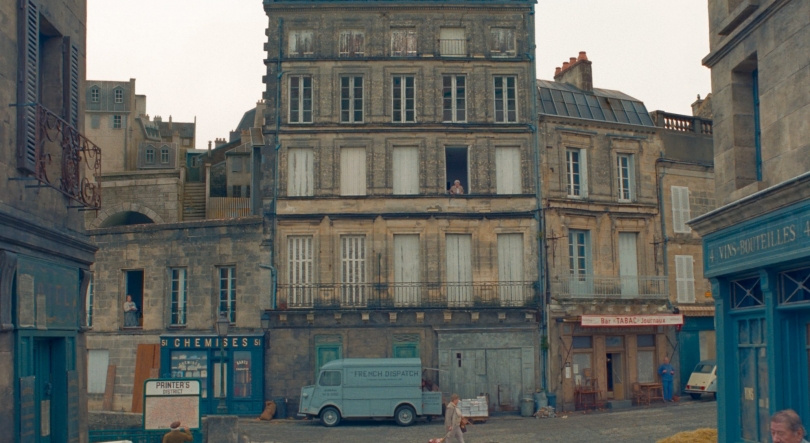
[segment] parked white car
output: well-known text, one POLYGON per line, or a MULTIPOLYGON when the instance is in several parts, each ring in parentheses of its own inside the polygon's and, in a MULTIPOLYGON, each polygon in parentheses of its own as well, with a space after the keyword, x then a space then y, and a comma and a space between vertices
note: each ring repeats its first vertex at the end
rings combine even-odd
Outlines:
POLYGON ((685 391, 695 400, 699 399, 703 393, 712 393, 716 400, 717 382, 716 372, 717 368, 715 360, 705 360, 698 363, 692 373, 687 383, 685 391))

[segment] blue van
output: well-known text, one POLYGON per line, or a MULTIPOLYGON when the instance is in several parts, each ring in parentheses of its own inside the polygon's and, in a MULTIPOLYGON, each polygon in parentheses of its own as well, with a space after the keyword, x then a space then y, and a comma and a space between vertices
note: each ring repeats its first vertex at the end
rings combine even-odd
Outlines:
POLYGON ((417 358, 391 358, 369 359, 354 358, 334 360, 322 366, 315 385, 302 387, 299 414, 320 418, 322 424, 329 427, 338 425, 343 418, 394 418, 399 425, 406 426, 413 424, 417 417, 423 416, 442 415, 442 392, 423 392, 421 388, 422 384, 422 369, 421 360, 417 358))

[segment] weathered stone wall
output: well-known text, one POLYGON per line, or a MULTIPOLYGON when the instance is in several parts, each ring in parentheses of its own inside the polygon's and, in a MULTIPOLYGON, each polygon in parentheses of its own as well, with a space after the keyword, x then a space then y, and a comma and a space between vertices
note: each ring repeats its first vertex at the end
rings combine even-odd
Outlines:
POLYGON ((147 216, 156 223, 174 223, 182 220, 183 184, 179 170, 163 172, 142 171, 134 171, 117 174, 104 174, 102 182, 102 209, 94 218, 95 212, 87 214, 88 229, 107 227, 111 223, 106 219, 117 214, 128 211, 137 212, 147 216))

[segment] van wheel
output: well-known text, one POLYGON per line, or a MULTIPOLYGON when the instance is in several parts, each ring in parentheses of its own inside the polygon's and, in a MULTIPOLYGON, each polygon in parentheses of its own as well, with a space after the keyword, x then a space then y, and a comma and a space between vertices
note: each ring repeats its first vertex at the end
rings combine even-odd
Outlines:
POLYGON ((413 424, 415 420, 415 413, 414 409, 410 406, 405 405, 400 407, 396 410, 395 417, 397 424, 401 426, 409 426, 413 424))
POLYGON ((694 400, 699 400, 701 398, 701 394, 697 393, 690 393, 691 398, 694 400))
POLYGON ((327 427, 332 427, 336 426, 340 423, 341 419, 340 413, 336 408, 332 407, 327 407, 322 410, 320 415, 320 419, 322 424, 327 427))

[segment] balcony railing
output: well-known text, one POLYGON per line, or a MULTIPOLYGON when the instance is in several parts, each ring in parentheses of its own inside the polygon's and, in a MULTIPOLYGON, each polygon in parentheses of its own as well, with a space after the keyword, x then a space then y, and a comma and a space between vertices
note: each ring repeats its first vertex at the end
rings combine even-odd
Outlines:
POLYGON ((654 111, 652 116, 657 126, 661 127, 667 130, 689 133, 696 133, 709 136, 713 134, 712 120, 704 119, 699 117, 676 114, 668 113, 660 111, 654 111))
POLYGON ((537 308, 539 304, 535 282, 514 282, 444 283, 433 283, 423 282, 415 283, 339 284, 281 284, 278 289, 279 309, 380 309, 403 308, 537 308))
POLYGON ((467 55, 466 44, 466 39, 439 39, 440 47, 440 56, 462 57, 467 55))
POLYGON ((32 143, 26 143, 24 150, 21 154, 26 161, 22 164, 32 164, 33 168, 23 167, 34 173, 32 177, 44 185, 55 189, 86 208, 101 209, 101 193, 100 184, 97 180, 101 173, 101 149, 85 137, 78 129, 39 104, 31 104, 35 109, 35 115, 30 115, 25 131, 32 130, 27 137, 32 143))
POLYGON ((567 298, 624 299, 669 299, 667 278, 663 276, 609 276, 583 275, 573 276, 567 275, 554 277, 551 282, 551 292, 552 296, 567 298))

